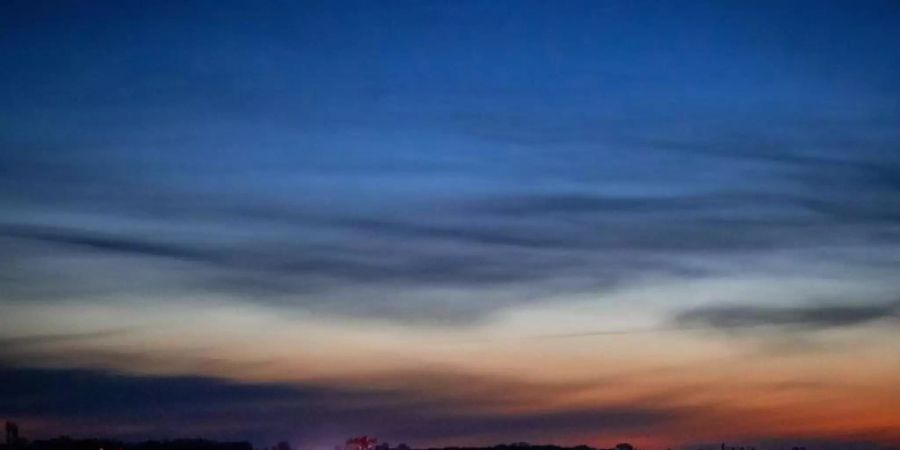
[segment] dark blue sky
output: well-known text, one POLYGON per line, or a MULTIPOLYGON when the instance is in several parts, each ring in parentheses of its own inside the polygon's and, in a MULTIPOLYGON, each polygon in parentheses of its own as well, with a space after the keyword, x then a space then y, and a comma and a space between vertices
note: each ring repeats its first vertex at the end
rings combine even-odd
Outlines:
MULTIPOLYGON (((5 377, 28 379, 16 372, 55 367, 110 383, 108 371, 143 377, 152 391, 156 376, 211 377, 202 384, 239 381, 318 383, 352 398, 359 354, 374 355, 371 370, 394 369, 426 386, 430 377, 412 370, 435 365, 466 376, 508 375, 516 364, 482 362, 463 350, 431 351, 435 342, 663 330, 688 344, 660 337, 656 346, 629 342, 600 348, 585 367, 595 367, 622 348, 637 349, 621 361, 691 365, 717 350, 735 361, 771 357, 807 358, 824 349, 871 348, 871 361, 857 354, 869 374, 900 374, 898 366, 878 366, 879 345, 896 340, 900 227, 900 10, 896 2, 424 2, 87 2, 9 1, 0 6, 0 302, 5 377), (729 329, 772 329, 766 340, 729 329), (716 337, 691 343, 698 330, 716 337), (289 330, 276 337, 259 329, 289 330)), ((588 437, 594 411, 614 410, 630 427, 645 418, 648 429, 683 442, 685 437, 658 426, 681 409, 621 411, 607 399, 596 398, 590 408, 545 411, 560 440, 588 437)), ((496 425, 410 434, 434 441, 488 436, 517 441, 519 429, 495 417, 496 425)), ((759 436, 725 423, 723 432, 756 439, 780 438, 796 432, 762 424, 759 436)), ((789 382, 808 382, 817 365, 794 359, 785 371, 789 382)), ((574 345, 544 349, 562 366, 586 356, 574 345)), ((308 442, 320 443, 338 432, 318 422, 302 430, 308 442)), ((560 368, 538 381, 550 384, 584 377, 580 370, 560 368)), ((16 399, 0 406, 0 413, 39 415, 16 399)), ((91 394, 76 401, 106 420, 107 404, 93 403, 91 394)), ((845 438, 890 441, 864 426, 845 438)), ((250 432, 261 438, 287 433, 286 426, 250 432)), ((439 404, 445 398, 424 388, 415 394, 439 404)), ((61 410, 50 422, 65 425, 75 412, 61 410)), ((517 353, 484 345, 484 355, 517 353)), ((531 417, 507 419, 529 429, 531 417)), ((854 361, 849 350, 833 363, 854 361)), ((893 424, 897 409, 880 413, 893 424)))

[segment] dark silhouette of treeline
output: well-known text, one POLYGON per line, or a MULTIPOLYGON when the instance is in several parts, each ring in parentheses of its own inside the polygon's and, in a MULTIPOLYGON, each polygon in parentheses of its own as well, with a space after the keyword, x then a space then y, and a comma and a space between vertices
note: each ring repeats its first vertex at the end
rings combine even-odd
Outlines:
MULTIPOLYGON (((153 440, 135 443, 116 440, 91 438, 83 439, 75 439, 65 436, 51 439, 30 441, 20 436, 18 424, 7 420, 5 424, 5 443, 0 443, 0 450, 254 450, 250 442, 220 442, 202 439, 153 440)), ((287 449, 278 448, 278 450, 291 450, 288 445, 287 449)))
POLYGON ((585 445, 570 446, 570 447, 547 444, 531 444, 526 442, 522 442, 503 444, 499 444, 492 446, 461 446, 412 448, 403 443, 395 447, 387 443, 383 443, 366 448, 362 448, 354 444, 356 440, 351 439, 345 447, 336 446, 334 450, 640 450, 627 443, 621 443, 611 448, 598 448, 585 445))
MULTIPOLYGON (((93 438, 75 439, 66 436, 50 439, 30 441, 20 436, 17 424, 8 420, 5 425, 6 436, 5 443, 0 443, 0 450, 293 450, 289 443, 282 441, 271 447, 254 448, 251 443, 245 441, 231 442, 221 442, 203 439, 152 440, 143 442, 127 442, 118 440, 93 438)), ((404 443, 393 447, 385 442, 377 444, 377 439, 364 436, 348 439, 344 446, 335 446, 335 450, 638 450, 629 444, 622 443, 608 449, 591 447, 586 445, 568 447, 553 445, 534 445, 523 442, 504 444, 487 447, 448 447, 412 448, 404 443)), ((744 450, 744 449, 723 449, 721 450, 744 450)))
MULTIPOLYGON (((482 447, 431 447, 418 449, 414 448, 409 450, 618 450, 616 449, 608 449, 591 447, 586 445, 581 445, 570 447, 546 444, 511 443, 513 444, 500 444, 492 446, 482 447)), ((631 446, 627 447, 632 450, 631 446)))
POLYGON ((13 444, 0 445, 0 450, 254 450, 252 445, 248 442, 220 442, 202 439, 196 439, 154 440, 142 442, 128 442, 106 439, 73 439, 66 436, 52 439, 28 441, 23 439, 13 444))
MULTIPOLYGON (((244 441, 224 442, 202 439, 152 440, 141 442, 127 442, 118 440, 93 438, 75 439, 66 436, 50 439, 30 441, 20 436, 18 425, 8 420, 5 424, 5 443, 0 442, 0 450, 293 450, 289 443, 282 441, 271 447, 254 448, 251 443, 244 441)), ((610 448, 598 448, 585 445, 580 445, 568 447, 549 444, 532 444, 520 442, 490 446, 462 446, 413 448, 403 443, 393 446, 386 442, 378 443, 377 439, 366 436, 348 439, 344 445, 336 445, 333 450, 640 450, 627 443, 620 443, 610 448)), ((757 450, 753 447, 727 446, 723 442, 719 450, 757 450)), ((792 450, 806 450, 806 447, 793 447, 792 450)))
MULTIPOLYGON (((11 445, 0 443, 0 450, 255 450, 249 442, 220 442, 202 439, 153 440, 142 442, 127 442, 109 439, 88 438, 84 439, 75 439, 63 436, 58 438, 29 441, 23 439, 11 445)), ((590 447, 585 445, 570 447, 551 445, 500 444, 495 446, 485 447, 431 447, 418 449, 402 446, 409 450, 616 450, 590 447)), ((282 444, 271 448, 284 447, 286 445, 282 444)))

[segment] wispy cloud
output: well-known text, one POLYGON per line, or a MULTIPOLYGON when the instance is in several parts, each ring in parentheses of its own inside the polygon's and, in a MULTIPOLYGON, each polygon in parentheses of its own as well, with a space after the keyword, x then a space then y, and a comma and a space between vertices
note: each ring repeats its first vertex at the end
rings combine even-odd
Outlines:
POLYGON ((895 302, 884 304, 824 304, 802 306, 711 306, 685 311, 675 316, 674 323, 684 326, 707 326, 711 328, 724 330, 766 326, 815 330, 856 326, 884 320, 900 320, 900 303, 895 302))
POLYGON ((212 257, 212 253, 197 249, 192 249, 185 245, 173 244, 158 242, 146 239, 112 235, 107 233, 99 233, 76 229, 45 226, 0 224, 0 237, 14 238, 82 248, 95 251, 179 259, 209 261, 212 257))

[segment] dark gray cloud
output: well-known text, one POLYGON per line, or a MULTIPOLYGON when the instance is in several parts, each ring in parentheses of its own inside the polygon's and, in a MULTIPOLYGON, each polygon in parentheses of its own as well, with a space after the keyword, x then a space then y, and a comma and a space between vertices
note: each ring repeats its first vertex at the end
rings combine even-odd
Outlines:
POLYGON ((124 335, 131 330, 120 329, 118 330, 108 330, 91 332, 75 333, 58 333, 48 334, 26 335, 11 337, 0 338, 0 346, 4 347, 5 351, 14 351, 33 346, 40 347, 50 344, 59 343, 75 342, 100 338, 114 337, 124 335))
POLYGON ((207 261, 213 259, 212 253, 197 248, 193 249, 185 245, 171 244, 136 238, 115 236, 109 234, 55 227, 0 224, 0 237, 8 237, 83 248, 96 251, 179 259, 207 261))
MULTIPOLYGON (((395 374, 394 387, 367 390, 318 384, 241 383, 201 377, 158 377, 126 375, 84 370, 40 369, 22 369, 0 366, 0 409, 6 417, 19 418, 28 434, 28 417, 40 417, 57 428, 39 430, 43 434, 57 433, 78 434, 71 427, 90 421, 102 422, 106 430, 128 429, 128 425, 143 424, 139 432, 109 432, 115 437, 130 438, 189 435, 202 431, 206 437, 235 439, 250 438, 262 444, 286 438, 300 444, 333 444, 348 436, 363 432, 377 435, 384 440, 405 440, 410 443, 433 443, 442 439, 477 438, 500 441, 578 432, 614 431, 661 424, 676 419, 678 411, 647 405, 524 413, 476 412, 480 406, 495 406, 509 401, 510 387, 515 381, 467 376, 456 377, 449 373, 395 374), (449 387, 463 390, 456 394, 442 390, 449 387), (547 434, 535 435, 536 430, 547 434)), ((540 391, 542 386, 531 386, 531 392, 540 391)))
POLYGON ((690 327, 700 326, 723 330, 765 326, 795 328, 812 330, 856 326, 882 320, 895 320, 900 318, 900 302, 881 304, 824 304, 804 306, 713 306, 685 311, 675 316, 674 321, 678 325, 690 327))
POLYGON ((534 216, 549 216, 558 215, 567 216, 598 213, 614 214, 625 213, 655 213, 659 214, 680 213, 686 214, 706 210, 711 211, 743 204, 757 204, 764 201, 785 201, 785 196, 756 194, 740 194, 720 193, 722 194, 622 197, 591 195, 561 194, 525 195, 506 198, 487 199, 476 205, 471 205, 471 209, 488 213, 523 217, 534 216))

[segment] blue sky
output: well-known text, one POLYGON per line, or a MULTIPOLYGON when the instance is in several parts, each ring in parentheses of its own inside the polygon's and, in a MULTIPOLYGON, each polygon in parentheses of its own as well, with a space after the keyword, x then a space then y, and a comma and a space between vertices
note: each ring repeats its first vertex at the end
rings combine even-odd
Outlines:
MULTIPOLYGON (((860 364, 859 383, 888 388, 900 367, 881 353, 897 339, 900 176, 900 35, 900 12, 893 2, 460 2, 90 2, 6 2, 0 9, 0 272, 4 376, 21 381, 27 371, 60 371, 58 377, 139 377, 121 392, 187 377, 199 384, 258 383, 263 405, 270 389, 339 389, 341 403, 387 371, 417 387, 412 393, 387 382, 399 399, 420 399, 467 418, 483 407, 468 391, 444 395, 450 382, 434 382, 435 372, 529 391, 536 382, 547 396, 526 401, 529 417, 511 404, 493 420, 407 434, 425 443, 512 440, 543 418, 555 440, 595 439, 604 419, 648 443, 740 437, 759 440, 789 437, 898 443, 898 436, 878 432, 900 419, 900 411, 886 407, 872 424, 789 429, 763 424, 756 435, 723 419, 720 436, 689 436, 660 423, 687 415, 681 402, 658 411, 643 403, 660 388, 685 389, 685 380, 637 383, 631 411, 622 411, 618 399, 567 392, 571 405, 548 404, 558 384, 587 382, 574 360, 598 372, 611 359, 649 371, 656 364, 684 368, 714 358, 785 367, 782 378, 759 383, 818 383, 817 364, 860 364), (508 342, 578 334, 534 351, 557 362, 557 368, 537 375, 501 358, 488 363, 446 342, 476 342, 480 357, 526 355, 508 342), (360 370, 359 356, 374 360, 360 370)), ((341 428, 314 421, 300 432, 311 446, 365 427, 403 438, 397 428, 350 413, 341 428)), ((74 424, 71 410, 46 415, 15 400, 0 407, 45 432, 74 424)), ((80 399, 109 433, 155 434, 154 420, 117 424, 105 415, 108 405, 80 399)), ((281 423, 251 432, 254 439, 273 439, 293 432, 281 423)), ((820 394, 803 393, 794 407, 807 412, 820 394)), ((730 385, 698 375, 713 393, 730 385)), ((377 411, 397 401, 378 395, 377 411)))

